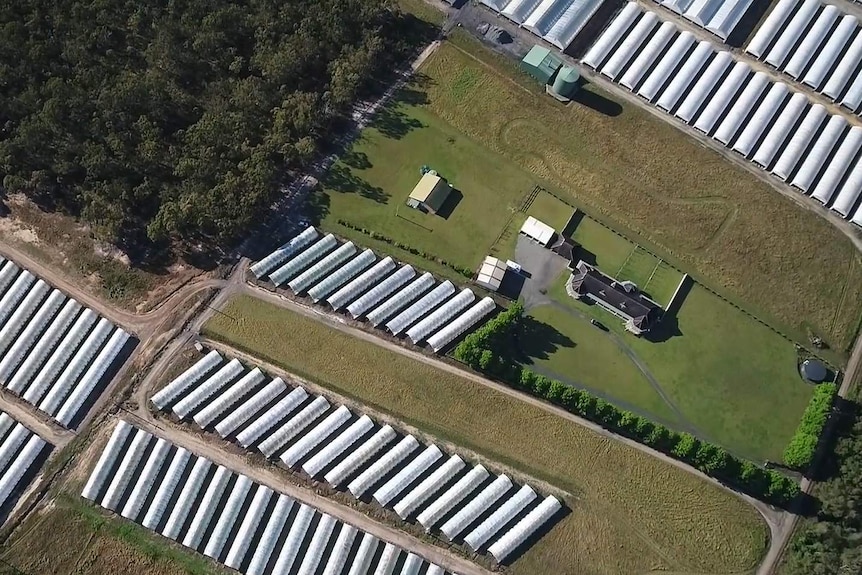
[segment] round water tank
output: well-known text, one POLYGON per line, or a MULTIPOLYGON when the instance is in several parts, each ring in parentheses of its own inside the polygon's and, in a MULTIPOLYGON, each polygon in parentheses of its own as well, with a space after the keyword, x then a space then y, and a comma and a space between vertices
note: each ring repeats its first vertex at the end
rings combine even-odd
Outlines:
POLYGON ((803 362, 800 368, 802 377, 807 380, 818 383, 824 381, 828 375, 828 371, 825 365, 818 360, 808 359, 803 362))
POLYGON ((555 93, 566 98, 571 98, 577 89, 580 76, 577 70, 568 66, 564 66, 559 71, 553 83, 552 87, 555 93))

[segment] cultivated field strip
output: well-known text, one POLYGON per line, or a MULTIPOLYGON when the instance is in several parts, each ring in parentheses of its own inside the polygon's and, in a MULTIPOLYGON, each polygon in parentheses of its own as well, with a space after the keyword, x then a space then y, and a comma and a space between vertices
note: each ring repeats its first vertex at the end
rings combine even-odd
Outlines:
POLYGON ((679 31, 672 22, 664 21, 655 13, 642 10, 636 2, 628 2, 585 54, 583 63, 727 147, 861 227, 862 211, 858 205, 862 190, 862 127, 852 127, 843 116, 829 114, 822 105, 812 104, 805 95, 780 82, 772 82, 764 72, 754 72, 747 63, 736 61, 730 52, 720 51, 710 42, 696 42, 691 32, 679 31))
POLYGON ((605 0, 481 0, 482 4, 526 29, 562 50, 566 49, 602 5, 605 0))
POLYGON ((517 486, 505 475, 495 476, 480 464, 470 465, 458 455, 447 455, 435 444, 422 445, 413 435, 399 433, 389 425, 380 425, 366 415, 352 413, 346 406, 331 405, 326 398, 309 394, 301 387, 290 387, 280 378, 268 380, 258 367, 247 371, 237 359, 226 360, 214 349, 150 398, 158 410, 170 410, 181 419, 190 419, 249 450, 256 449, 266 457, 338 489, 344 489, 354 497, 392 509, 403 520, 415 520, 428 532, 437 531, 451 541, 464 541, 475 551, 488 551, 498 561, 505 561, 515 550, 551 526, 551 519, 562 508, 555 496, 540 497, 530 485, 517 486))
POLYGON ((4 412, 0 412, 0 508, 5 513, 12 509, 19 493, 33 478, 38 470, 44 462, 52 446, 39 436, 4 412))
POLYGON ((660 4, 678 13, 688 20, 709 31, 724 40, 728 38, 754 1, 752 0, 654 0, 660 4))
POLYGON ((859 68, 859 63, 862 59, 862 30, 856 17, 842 12, 837 6, 823 4, 818 0, 779 0, 744 50, 751 55, 804 84, 857 114, 862 106, 862 72, 859 68))
POLYGON ((488 296, 476 302, 475 294, 468 287, 458 291, 450 281, 439 283, 427 272, 417 277, 416 272, 410 265, 397 266, 390 256, 379 260, 369 248, 360 253, 352 242, 340 243, 331 233, 321 238, 317 230, 310 226, 283 246, 249 268, 258 279, 268 278, 277 288, 285 283, 297 295, 307 294, 314 302, 327 304, 336 312, 344 310, 355 319, 364 318, 375 327, 388 330, 394 336, 405 335, 416 346, 426 342, 435 352, 439 352, 480 323, 497 308, 494 300, 488 296))
POLYGON ((134 344, 134 339, 128 333, 17 265, 0 257, 0 367, 0 384, 50 416, 64 427, 74 427, 86 413, 86 409, 98 396, 124 356, 134 344))
POLYGON ((404 573, 445 573, 440 567, 315 509, 230 470, 120 420, 114 430, 81 494, 84 498, 234 569, 249 575, 293 573, 297 574, 352 575, 404 573))

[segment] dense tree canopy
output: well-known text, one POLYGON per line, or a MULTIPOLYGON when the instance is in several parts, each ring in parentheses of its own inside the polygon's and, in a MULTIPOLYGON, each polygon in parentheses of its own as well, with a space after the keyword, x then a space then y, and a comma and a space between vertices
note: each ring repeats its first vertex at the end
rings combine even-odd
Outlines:
POLYGON ((858 405, 854 404, 853 409, 845 408, 845 412, 855 412, 845 416, 835 450, 826 468, 831 477, 817 487, 815 494, 820 501, 820 508, 816 516, 802 523, 792 542, 782 574, 787 575, 849 575, 862 573, 862 419, 858 413, 858 405))
POLYGON ((380 72, 390 70, 415 39, 403 32, 404 18, 385 0, 17 0, 0 4, 0 171, 6 192, 23 192, 35 199, 79 214, 109 239, 145 238, 178 242, 223 241, 237 236, 273 198, 281 175, 308 162, 337 118, 380 72))

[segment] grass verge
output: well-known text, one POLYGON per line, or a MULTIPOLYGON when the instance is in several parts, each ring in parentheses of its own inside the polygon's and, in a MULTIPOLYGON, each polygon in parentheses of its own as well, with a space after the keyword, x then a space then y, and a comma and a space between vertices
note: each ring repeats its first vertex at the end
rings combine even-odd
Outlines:
POLYGON ((515 575, 596 573, 601 574, 637 573, 658 570, 686 572, 738 572, 753 569, 763 553, 767 538, 766 526, 752 508, 731 494, 713 487, 675 467, 510 396, 333 329, 318 322, 246 295, 232 299, 223 311, 205 324, 204 333, 344 394, 448 441, 454 442, 543 479, 578 496, 567 501, 573 511, 508 570, 515 575))
POLYGON ((32 574, 41 573, 104 575, 127 573, 138 575, 222 575, 226 573, 201 556, 185 551, 138 525, 106 515, 76 497, 61 494, 47 510, 32 515, 3 547, 2 560, 22 573, 32 574))

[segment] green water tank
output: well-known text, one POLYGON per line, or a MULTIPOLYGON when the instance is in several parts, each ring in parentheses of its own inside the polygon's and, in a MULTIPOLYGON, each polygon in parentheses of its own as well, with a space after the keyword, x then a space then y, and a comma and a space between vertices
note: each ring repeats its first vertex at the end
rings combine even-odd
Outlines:
POLYGON ((577 90, 580 76, 577 70, 568 66, 562 66, 553 82, 552 88, 555 93, 565 98, 571 98, 577 90))

